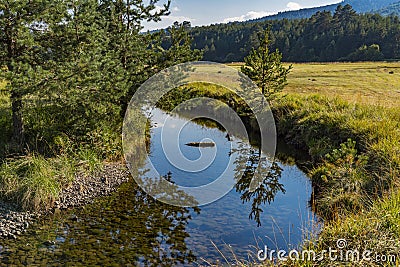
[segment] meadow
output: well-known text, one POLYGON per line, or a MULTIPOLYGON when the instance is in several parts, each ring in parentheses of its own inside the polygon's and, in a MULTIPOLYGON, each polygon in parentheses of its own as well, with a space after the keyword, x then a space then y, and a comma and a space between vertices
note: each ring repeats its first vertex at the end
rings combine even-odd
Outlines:
MULTIPOLYGON (((301 95, 318 94, 330 97, 339 97, 350 103, 377 105, 388 107, 396 106, 400 106, 400 62, 358 62, 354 63, 293 63, 293 68, 288 76, 288 83, 284 90, 284 93, 295 93, 301 95)), ((229 66, 239 69, 243 63, 230 63, 229 66)), ((291 64, 285 63, 286 67, 291 64)))
POLYGON ((350 103, 381 105, 387 107, 400 105, 400 62, 365 62, 363 63, 322 63, 294 64, 293 69, 288 78, 288 84, 284 92, 296 93, 304 95, 312 93, 318 93, 325 96, 334 97, 338 96, 350 103))

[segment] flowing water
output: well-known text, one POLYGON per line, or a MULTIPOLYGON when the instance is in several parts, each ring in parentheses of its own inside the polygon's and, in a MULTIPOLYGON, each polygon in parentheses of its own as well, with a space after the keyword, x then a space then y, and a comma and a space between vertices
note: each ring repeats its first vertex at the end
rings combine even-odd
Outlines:
MULTIPOLYGON (((309 206, 312 189, 309 179, 295 164, 289 164, 290 160, 283 162, 275 162, 271 171, 266 174, 264 186, 254 193, 249 191, 247 179, 240 180, 228 194, 213 203, 197 208, 187 208, 175 207, 156 201, 144 193, 133 181, 124 185, 112 196, 96 200, 94 204, 50 216, 42 220, 26 234, 15 241, 0 241, 0 265, 12 263, 16 264, 61 265, 67 264, 88 266, 155 265, 187 265, 200 264, 205 265, 209 262, 232 260, 236 257, 257 263, 256 252, 265 245, 272 249, 282 249, 287 250, 298 247, 305 236, 317 228, 317 217, 309 206)), ((170 117, 168 125, 164 125, 167 114, 157 109, 153 112, 152 121, 150 156, 142 170, 146 170, 151 163, 157 171, 171 181, 183 186, 200 186, 208 183, 227 169, 233 178, 244 171, 236 168, 240 161, 249 161, 260 156, 259 149, 215 127, 209 127, 205 124, 190 122, 178 117, 170 117), (202 155, 213 156, 212 163, 201 171, 184 170, 170 162, 179 162, 181 155, 190 160, 198 160, 198 166, 204 164, 202 155), (163 132, 166 136, 179 125, 184 125, 179 136, 179 148, 170 145, 167 157, 163 152, 164 141, 161 137, 163 132), (186 143, 203 141, 210 139, 215 143, 215 147, 197 147, 185 146, 186 143)), ((251 174, 251 167, 244 173, 251 174)))

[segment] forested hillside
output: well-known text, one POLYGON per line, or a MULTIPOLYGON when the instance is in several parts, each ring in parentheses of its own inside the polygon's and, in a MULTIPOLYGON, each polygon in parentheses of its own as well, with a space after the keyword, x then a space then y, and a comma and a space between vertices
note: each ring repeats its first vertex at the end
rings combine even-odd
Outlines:
POLYGON ((311 18, 291 20, 287 19, 257 22, 221 24, 194 28, 190 32, 194 40, 192 48, 204 49, 204 60, 224 62, 242 61, 244 57, 257 43, 256 33, 261 29, 271 27, 271 49, 279 49, 283 54, 283 60, 292 62, 333 61, 365 61, 400 58, 400 19, 395 16, 384 16, 376 14, 359 14, 349 5, 343 6, 339 5, 333 14, 329 11, 317 12, 311 18))

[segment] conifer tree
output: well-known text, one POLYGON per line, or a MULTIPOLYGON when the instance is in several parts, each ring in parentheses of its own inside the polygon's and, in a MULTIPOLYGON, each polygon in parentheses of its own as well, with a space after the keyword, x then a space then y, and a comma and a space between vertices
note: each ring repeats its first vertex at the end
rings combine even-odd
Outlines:
POLYGON ((12 1, 0 1, 0 8, 0 78, 5 79, 8 83, 11 97, 12 113, 13 142, 16 149, 21 151, 25 140, 25 136, 23 114, 23 98, 33 90, 33 77, 35 74, 35 69, 39 67, 43 61, 43 48, 38 40, 46 28, 46 19, 54 6, 57 4, 57 1, 33 0, 28 1, 20 0, 14 0, 12 1))
POLYGON ((269 35, 270 32, 269 29, 258 33, 258 40, 260 44, 257 48, 253 48, 250 53, 245 59, 245 65, 240 70, 255 82, 261 90, 263 95, 267 98, 270 98, 273 94, 282 91, 287 82, 287 75, 293 67, 291 66, 285 68, 281 62, 282 54, 277 50, 271 53, 269 49, 270 42, 269 35))
POLYGON ((51 142, 57 135, 65 133, 81 140, 95 131, 103 131, 108 127, 114 132, 118 133, 124 114, 124 109, 137 88, 148 78, 161 69, 177 63, 198 59, 199 54, 190 52, 190 39, 187 33, 189 24, 175 25, 169 30, 173 44, 163 50, 159 49, 162 41, 161 34, 141 33, 143 21, 159 21, 162 16, 169 14, 170 0, 162 7, 156 6, 159 0, 146 1, 142 0, 76 0, 72 1, 62 0, 49 1, 43 0, 32 0, 28 1, 0 1, 0 36, 1 40, 0 63, 2 67, 2 78, 7 81, 11 94, 14 136, 15 141, 21 152, 25 143, 29 143, 34 138, 44 140, 43 144, 51 142))

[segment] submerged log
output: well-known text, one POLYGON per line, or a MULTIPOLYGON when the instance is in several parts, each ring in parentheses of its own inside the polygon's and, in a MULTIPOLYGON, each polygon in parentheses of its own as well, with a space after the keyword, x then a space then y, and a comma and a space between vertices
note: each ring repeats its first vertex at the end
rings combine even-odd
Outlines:
POLYGON ((215 145, 215 143, 211 142, 190 142, 192 143, 187 143, 186 146, 199 147, 214 147, 215 145))

